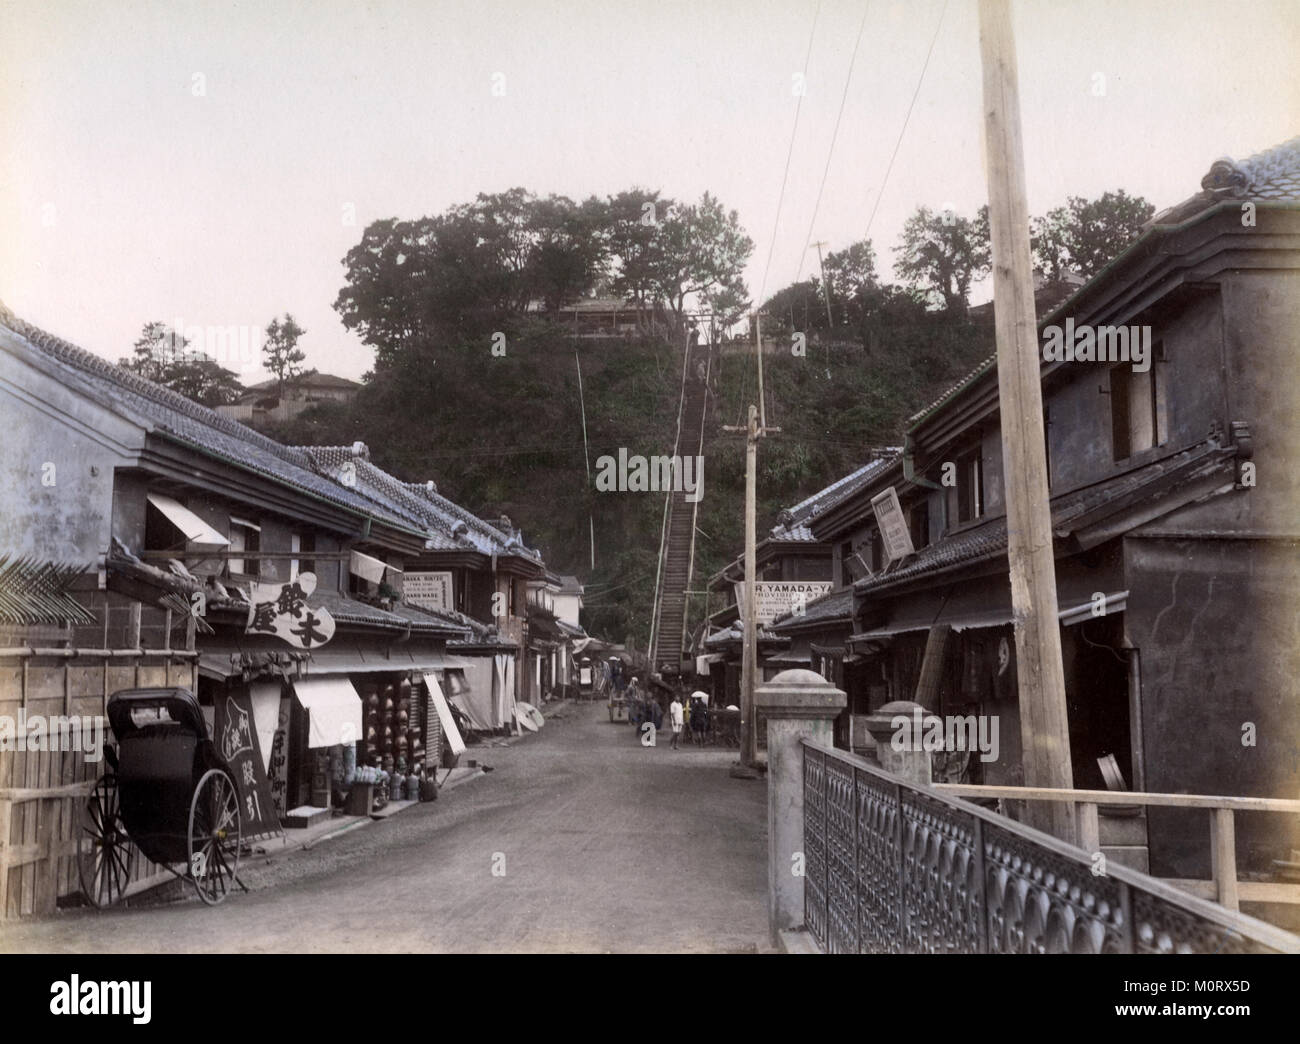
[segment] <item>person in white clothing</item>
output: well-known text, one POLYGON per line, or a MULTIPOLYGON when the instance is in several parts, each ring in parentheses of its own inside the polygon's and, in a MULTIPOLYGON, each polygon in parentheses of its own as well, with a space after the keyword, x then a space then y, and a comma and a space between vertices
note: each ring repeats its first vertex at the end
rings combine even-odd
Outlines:
POLYGON ((669 709, 669 717, 672 736, 671 745, 672 749, 680 749, 679 742, 684 726, 684 714, 680 695, 675 695, 669 709))

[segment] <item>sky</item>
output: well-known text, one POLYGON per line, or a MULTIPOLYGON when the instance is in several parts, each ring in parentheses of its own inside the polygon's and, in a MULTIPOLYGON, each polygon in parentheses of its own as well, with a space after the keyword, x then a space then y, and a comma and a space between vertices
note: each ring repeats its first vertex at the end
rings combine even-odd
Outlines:
MULTIPOLYGON (((308 366, 357 379, 370 367, 373 353, 343 327, 332 306, 345 277, 342 260, 371 220, 422 216, 513 186, 580 199, 640 186, 692 201, 708 190, 736 211, 757 246, 745 276, 752 294, 765 296, 816 268, 815 240, 837 250, 869 234, 886 274, 906 216, 921 204, 971 215, 986 201, 976 0, 533 0, 438 2, 77 3, 29 0, 0 6, 0 229, 0 300, 21 317, 109 358, 124 357, 148 320, 203 332, 199 342, 248 383, 265 377, 256 348, 269 319, 288 311, 301 323, 308 366)), ((1216 157, 1243 158, 1300 134, 1300 3, 1295 0, 1015 0, 1012 9, 1019 64, 1029 212, 1121 187, 1163 208, 1191 196, 1216 157)))

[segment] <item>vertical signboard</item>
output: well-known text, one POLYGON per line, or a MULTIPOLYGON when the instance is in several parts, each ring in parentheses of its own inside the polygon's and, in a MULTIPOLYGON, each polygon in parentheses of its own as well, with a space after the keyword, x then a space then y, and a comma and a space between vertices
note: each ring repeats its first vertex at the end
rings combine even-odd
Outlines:
POLYGON ((906 519, 899 502, 895 487, 891 486, 871 499, 872 507, 877 521, 885 552, 890 563, 915 553, 906 519))

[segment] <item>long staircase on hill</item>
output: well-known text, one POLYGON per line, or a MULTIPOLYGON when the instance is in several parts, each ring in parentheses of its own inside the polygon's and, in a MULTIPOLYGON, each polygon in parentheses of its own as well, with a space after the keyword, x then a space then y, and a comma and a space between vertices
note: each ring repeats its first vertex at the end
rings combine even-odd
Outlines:
MULTIPOLYGON (((689 588, 693 575, 694 537, 699 500, 690 503, 685 490, 668 493, 661 542, 651 640, 651 661, 655 672, 666 674, 680 674, 686 637, 686 618, 689 588)), ((701 454, 707 406, 707 382, 710 363, 708 347, 692 345, 684 362, 677 437, 674 452, 679 460, 701 454)), ((700 475, 692 466, 692 474, 698 483, 700 475)))

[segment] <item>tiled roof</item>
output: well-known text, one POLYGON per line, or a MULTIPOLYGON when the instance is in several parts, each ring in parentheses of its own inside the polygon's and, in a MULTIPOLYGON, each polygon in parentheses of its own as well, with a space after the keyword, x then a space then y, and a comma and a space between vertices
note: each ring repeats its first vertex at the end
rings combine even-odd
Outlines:
POLYGON ((996 366, 996 353, 983 361, 975 368, 947 389, 936 399, 908 418, 907 425, 908 429, 915 427, 918 422, 935 412, 938 408, 953 398, 986 372, 996 366))
MULTIPOLYGON (((309 375, 291 379, 287 383, 300 388, 330 388, 359 389, 364 386, 358 382, 330 374, 317 372, 309 375)), ((264 391, 278 389, 280 382, 278 378, 271 379, 247 386, 248 391, 264 391)))
MULTIPOLYGON (((757 542, 760 548, 773 543, 818 543, 810 525, 811 520, 862 488, 897 459, 902 449, 895 447, 886 447, 882 454, 791 507, 782 511, 768 535, 757 542)), ((717 583, 734 570, 743 570, 743 555, 736 558, 709 580, 711 584, 717 583)))
MULTIPOLYGON (((743 622, 737 621, 727 628, 716 632, 706 637, 703 644, 707 647, 714 647, 725 646, 731 643, 739 643, 743 641, 743 622)), ((757 635, 758 640, 765 642, 784 641, 788 640, 785 636, 776 634, 760 625, 757 635)))
MULTIPOLYGON (((327 609, 337 624, 374 626, 392 630, 405 630, 463 640, 473 634, 473 629, 465 625, 399 602, 389 611, 345 596, 335 591, 319 589, 310 598, 311 605, 327 609)), ((222 597, 210 596, 207 601, 210 609, 246 609, 248 605, 240 591, 240 597, 222 597)))
POLYGON ((831 591, 820 597, 807 603, 802 614, 798 616, 787 614, 775 620, 771 626, 772 631, 779 634, 791 630, 814 624, 823 624, 839 620, 851 620, 853 615, 853 603, 854 593, 851 586, 831 591))
POLYGON ((310 458, 299 450, 281 444, 174 391, 135 375, 88 351, 25 322, 0 306, 0 330, 6 329, 38 351, 57 368, 62 381, 115 412, 123 414, 168 437, 317 498, 404 528, 412 527, 409 520, 384 511, 347 488, 315 472, 310 458))
MULTIPOLYGON (((1300 135, 1239 162, 1225 157, 1215 161, 1201 182, 1202 190, 1181 203, 1157 213, 1144 226, 1143 238, 1157 226, 1175 224, 1186 220, 1226 199, 1300 202, 1300 135)), ((978 378, 997 365, 994 354, 945 391, 937 399, 908 419, 909 430, 970 386, 978 378)), ((1039 325, 1065 309, 1077 291, 1054 304, 1037 310, 1039 325)), ((1083 287, 1089 286, 1116 264, 1117 257, 1083 287)), ((1139 240, 1134 240, 1120 256, 1124 256, 1139 240)))
POLYGON ((321 472, 341 482, 346 481, 358 492, 373 502, 428 531, 432 550, 472 550, 483 554, 517 555, 541 562, 539 554, 438 493, 431 483, 410 483, 402 481, 372 463, 365 443, 356 443, 350 446, 308 446, 295 448, 308 457, 321 472))
MULTIPOLYGON (((1051 507, 1054 534, 1060 539, 1069 536, 1078 522, 1098 509, 1121 501, 1139 492, 1148 500, 1166 493, 1157 487, 1173 477, 1183 484, 1203 467, 1216 468, 1236 452, 1211 440, 1103 482, 1054 498, 1051 507)), ((925 547, 905 560, 899 568, 857 581, 852 589, 860 594, 881 591, 923 576, 967 565, 1005 553, 1008 545, 1007 520, 1003 515, 925 547)))
POLYGON ((1300 201, 1300 135, 1288 141, 1240 161, 1225 156, 1216 160, 1201 181, 1201 191, 1178 204, 1155 215, 1145 227, 1179 223, 1224 200, 1252 200, 1286 202, 1300 201))
POLYGON ((889 466, 902 450, 896 447, 889 447, 880 455, 780 514, 782 520, 771 530, 771 539, 781 541, 816 541, 808 522, 835 504, 867 485, 870 480, 889 466))

